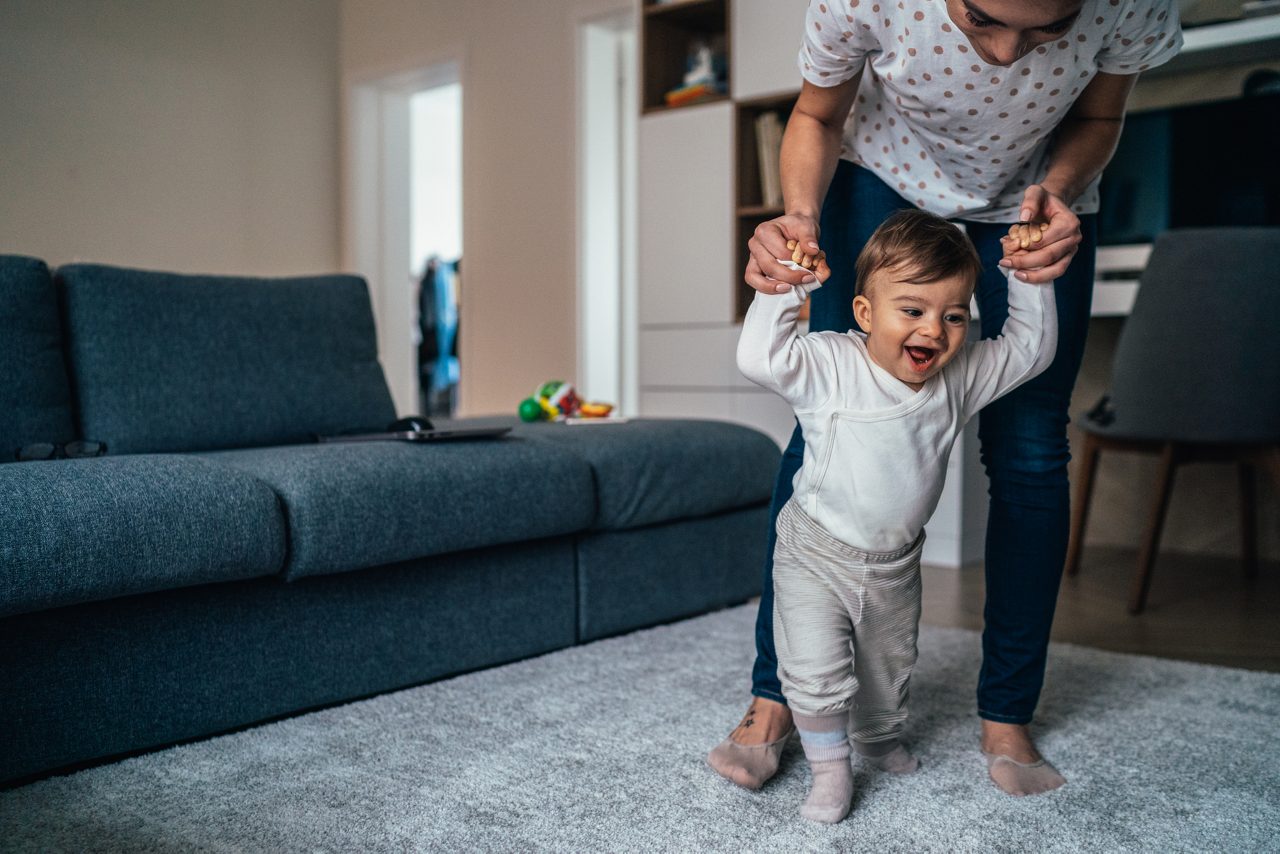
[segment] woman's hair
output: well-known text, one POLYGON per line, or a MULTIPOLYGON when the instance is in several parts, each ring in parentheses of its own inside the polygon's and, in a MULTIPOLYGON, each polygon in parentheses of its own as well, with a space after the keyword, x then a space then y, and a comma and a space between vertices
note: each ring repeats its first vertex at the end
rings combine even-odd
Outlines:
POLYGON ((915 209, 893 212, 876 230, 864 247, 856 262, 856 294, 866 294, 871 275, 882 270, 893 270, 908 274, 900 279, 913 284, 926 284, 959 275, 975 285, 982 268, 976 250, 966 234, 956 226, 936 215, 915 209))

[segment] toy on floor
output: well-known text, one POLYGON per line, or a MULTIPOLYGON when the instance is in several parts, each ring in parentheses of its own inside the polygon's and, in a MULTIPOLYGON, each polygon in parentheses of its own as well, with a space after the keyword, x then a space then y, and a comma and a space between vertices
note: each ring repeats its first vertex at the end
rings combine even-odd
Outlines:
POLYGON ((518 414, 522 421, 529 422, 544 420, 563 420, 575 418, 606 418, 613 410, 612 404, 597 402, 584 402, 578 395, 571 384, 563 381, 552 380, 539 387, 533 396, 521 401, 518 407, 518 414))

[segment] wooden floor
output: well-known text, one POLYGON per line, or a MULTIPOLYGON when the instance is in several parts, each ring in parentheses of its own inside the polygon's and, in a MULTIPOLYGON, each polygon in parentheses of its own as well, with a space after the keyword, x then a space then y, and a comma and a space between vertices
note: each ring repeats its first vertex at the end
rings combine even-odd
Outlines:
MULTIPOLYGON (((1255 580, 1247 580, 1238 560, 1172 553, 1159 555, 1146 611, 1133 617, 1126 610, 1128 590, 1137 557, 1135 550, 1091 548, 1084 552, 1080 576, 1063 579, 1054 626, 1053 640, 1117 651, 1260 670, 1280 672, 1280 564, 1263 562, 1255 580)), ((959 570, 924 567, 924 624, 981 630, 985 583, 981 565, 959 570)))

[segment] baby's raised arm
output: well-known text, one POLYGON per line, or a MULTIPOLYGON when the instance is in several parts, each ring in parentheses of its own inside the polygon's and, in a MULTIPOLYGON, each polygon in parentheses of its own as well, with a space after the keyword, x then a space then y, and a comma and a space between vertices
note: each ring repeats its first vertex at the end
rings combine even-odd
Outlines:
POLYGON ((1057 340, 1057 317, 1053 283, 1041 284, 1026 283, 1012 275, 1013 270, 1004 270, 1008 283, 1008 301, 1009 313, 999 337, 969 344, 969 354, 964 363, 965 417, 970 418, 989 403, 1046 370, 1055 358, 1057 340))
POLYGON ((742 374, 754 383, 779 394, 795 409, 802 411, 818 408, 831 397, 835 382, 834 360, 830 345, 817 335, 800 335, 797 328, 800 310, 810 292, 820 286, 820 281, 804 285, 795 285, 792 290, 776 295, 757 292, 745 318, 737 350, 737 364, 742 374))

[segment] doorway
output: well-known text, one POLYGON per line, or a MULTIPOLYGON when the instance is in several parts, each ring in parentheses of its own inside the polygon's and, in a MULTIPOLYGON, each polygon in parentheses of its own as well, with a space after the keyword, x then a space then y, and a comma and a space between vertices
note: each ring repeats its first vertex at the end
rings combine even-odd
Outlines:
POLYGON ((587 18, 578 23, 577 120, 578 128, 577 203, 578 335, 577 372, 579 388, 592 399, 616 403, 621 414, 635 414, 638 409, 638 372, 636 252, 636 186, 638 93, 635 12, 628 8, 602 17, 587 18))
POLYGON ((462 228, 461 217, 461 84, 455 79, 413 93, 410 97, 410 267, 418 272, 417 295, 417 320, 419 412, 431 416, 451 417, 455 412, 460 374, 457 350, 460 313, 462 228))
POLYGON ((344 265, 368 280, 377 330, 379 357, 398 413, 452 414, 464 389, 456 356, 460 311, 462 235, 461 156, 462 86, 459 60, 447 59, 411 70, 347 82, 344 222, 344 265), (426 274, 432 257, 436 258, 432 277, 426 274))

